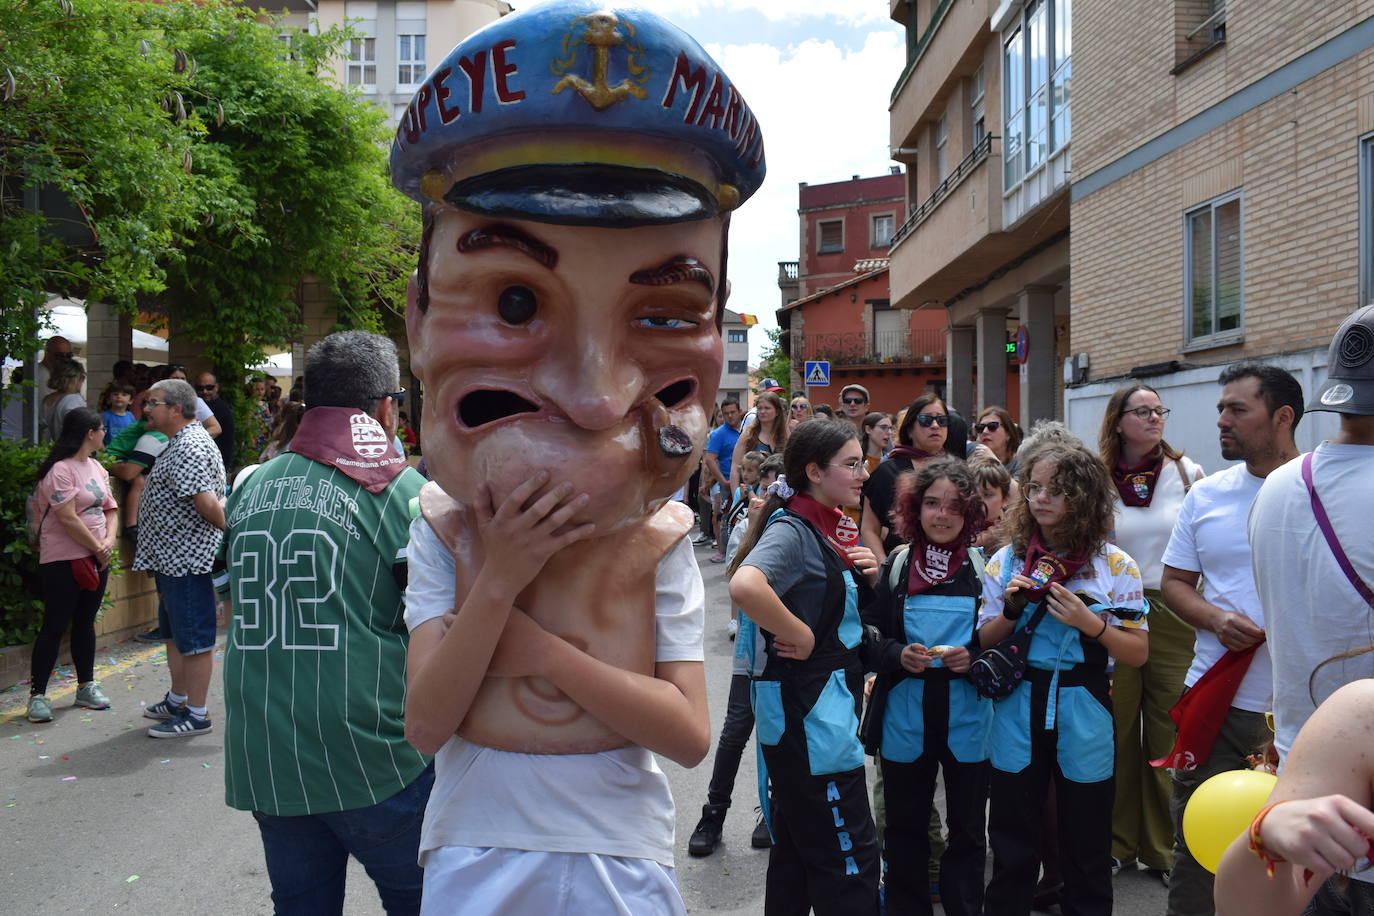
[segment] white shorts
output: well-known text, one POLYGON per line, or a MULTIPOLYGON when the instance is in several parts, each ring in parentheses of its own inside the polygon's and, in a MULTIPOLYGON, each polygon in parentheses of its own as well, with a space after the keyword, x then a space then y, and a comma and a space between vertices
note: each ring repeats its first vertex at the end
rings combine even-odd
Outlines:
POLYGON ((673 869, 650 859, 579 853, 548 852, 489 847, 444 846, 427 852, 424 872, 421 916, 443 916, 460 913, 464 916, 579 916, 590 914, 687 916, 673 869))

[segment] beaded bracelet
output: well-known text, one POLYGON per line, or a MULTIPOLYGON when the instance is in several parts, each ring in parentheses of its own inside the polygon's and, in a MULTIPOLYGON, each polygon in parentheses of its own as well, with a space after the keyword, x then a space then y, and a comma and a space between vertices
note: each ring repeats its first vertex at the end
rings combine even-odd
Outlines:
POLYGON ((1256 815, 1250 825, 1248 832, 1248 849, 1265 864, 1266 874, 1271 881, 1274 877, 1276 864, 1287 861, 1282 857, 1274 855, 1265 849, 1261 834, 1262 823, 1269 812, 1279 805, 1295 799, 1284 799, 1266 804, 1256 815))

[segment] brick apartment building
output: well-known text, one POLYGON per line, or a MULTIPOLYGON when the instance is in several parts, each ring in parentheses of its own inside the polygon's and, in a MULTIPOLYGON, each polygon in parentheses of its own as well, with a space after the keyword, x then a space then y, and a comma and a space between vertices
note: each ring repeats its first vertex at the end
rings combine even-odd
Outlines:
POLYGON ((943 313, 947 329, 947 394, 950 405, 969 416, 982 406, 1005 405, 1023 423, 1060 414, 1061 360, 1069 354, 1069 177, 1072 171, 1070 102, 1072 21, 1069 0, 890 0, 892 18, 906 26, 908 61, 890 97, 890 133, 893 158, 906 164, 908 213, 896 231, 890 253, 891 302, 898 308, 943 313), (1008 342, 1020 336, 1024 341, 1022 362, 1009 358, 1008 342))
MULTIPOLYGON (((1168 437, 1210 468, 1221 465, 1214 427, 1216 379, 1220 366, 1247 357, 1284 364, 1311 391, 1325 376, 1326 349, 1334 330, 1349 312, 1374 300, 1374 8, 1366 3, 1296 4, 1282 0, 1145 0, 1074 0, 1077 75, 1072 215, 1074 225, 1072 314, 1079 381, 1065 392, 1066 419, 1080 435, 1095 430, 1105 398, 1128 377, 1144 379, 1174 408, 1168 437)), ((1298 446, 1308 449, 1335 429, 1331 414, 1312 414, 1298 428, 1298 446)))
POLYGON ((894 166, 889 174, 818 185, 799 185, 800 261, 779 263, 779 282, 783 303, 776 316, 784 333, 780 343, 793 361, 789 390, 804 391, 803 367, 806 360, 825 360, 831 363, 831 384, 827 387, 811 387, 807 393, 814 403, 836 404, 843 386, 856 382, 869 390, 872 407, 894 413, 929 387, 944 388, 944 318, 942 313, 905 311, 892 307, 888 287, 887 250, 905 207, 906 177, 894 166))

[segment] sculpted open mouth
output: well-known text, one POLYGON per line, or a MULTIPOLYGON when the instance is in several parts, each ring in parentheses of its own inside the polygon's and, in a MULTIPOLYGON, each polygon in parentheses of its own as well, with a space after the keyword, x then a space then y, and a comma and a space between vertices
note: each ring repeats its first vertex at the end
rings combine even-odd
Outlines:
POLYGON ((474 391, 464 396, 459 402, 457 414, 461 423, 470 429, 475 429, 514 416, 525 413, 539 413, 540 407, 512 391, 483 389, 474 391))
MULTIPOLYGON (((468 393, 459 400, 457 414, 460 423, 469 429, 474 430, 513 417, 544 412, 541 406, 512 391, 500 389, 479 389, 468 393)), ((689 401, 696 390, 695 380, 685 377, 660 389, 650 401, 650 409, 659 404, 668 409, 672 409, 689 401)))

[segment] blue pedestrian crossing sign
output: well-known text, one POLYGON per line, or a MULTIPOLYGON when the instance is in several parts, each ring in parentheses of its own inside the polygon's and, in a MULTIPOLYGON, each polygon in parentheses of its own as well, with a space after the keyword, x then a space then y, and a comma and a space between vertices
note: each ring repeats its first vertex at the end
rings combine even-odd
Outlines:
POLYGON ((824 387, 830 385, 830 361, 806 361, 804 367, 804 382, 805 386, 824 387))

